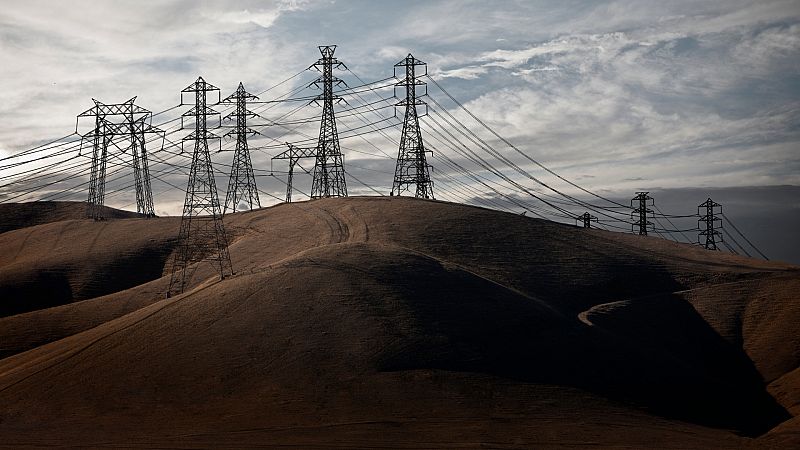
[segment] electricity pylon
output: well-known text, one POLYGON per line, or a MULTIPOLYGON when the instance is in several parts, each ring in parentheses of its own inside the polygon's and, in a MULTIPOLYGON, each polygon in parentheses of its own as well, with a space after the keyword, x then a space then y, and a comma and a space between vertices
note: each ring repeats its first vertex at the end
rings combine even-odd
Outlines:
POLYGON ((638 235, 648 235, 648 229, 651 228, 652 224, 648 219, 648 215, 652 215, 653 210, 648 207, 654 205, 653 198, 649 196, 649 192, 637 192, 635 197, 631 201, 631 206, 634 210, 631 212, 632 226, 632 231, 637 231, 635 230, 638 226, 638 235))
POLYGON ((347 197, 347 191, 343 158, 340 147, 334 112, 334 101, 339 102, 341 97, 333 93, 333 87, 345 83, 333 75, 333 68, 347 68, 334 55, 336 46, 318 46, 322 56, 312 67, 322 74, 311 84, 323 91, 313 102, 319 105, 321 101, 323 110, 317 147, 311 194, 311 199, 327 197, 347 197))
POLYGON ((150 133, 163 133, 163 131, 151 125, 152 113, 148 110, 135 105, 136 96, 123 103, 115 104, 106 104, 94 99, 95 106, 78 115, 76 123, 76 134, 82 117, 94 117, 94 128, 82 136, 82 146, 84 140, 92 140, 92 160, 89 191, 87 203, 87 217, 97 220, 104 220, 104 210, 106 171, 109 149, 112 145, 123 152, 131 151, 137 207, 137 212, 147 217, 155 216, 154 206, 150 179, 145 136, 150 133), (123 150, 119 145, 119 140, 126 140, 128 145, 123 150))
POLYGON ((247 118, 258 116, 247 109, 247 100, 257 100, 258 97, 247 92, 241 82, 236 91, 221 102, 224 103, 235 104, 235 110, 226 116, 226 120, 236 119, 235 128, 224 135, 236 137, 236 145, 223 212, 224 215, 228 210, 235 212, 240 202, 245 202, 250 210, 256 207, 261 208, 247 140, 248 135, 260 134, 247 126, 247 118))
POLYGON ((598 218, 596 216, 592 215, 588 212, 585 212, 585 213, 581 215, 576 218, 576 222, 581 221, 584 228, 591 228, 591 223, 594 222, 598 222, 598 218))
POLYGON ((289 161, 288 168, 287 180, 286 203, 292 203, 293 177, 294 169, 300 159, 317 157, 317 147, 298 147, 287 142, 288 150, 285 151, 273 157, 272 160, 280 160, 285 159, 289 161))
MULTIPOLYGON (((102 114, 98 111, 95 115, 95 127, 91 132, 83 136, 83 139, 91 138, 93 142, 92 149, 92 159, 89 190, 87 202, 87 217, 96 220, 103 220, 103 209, 105 193, 105 185, 108 143, 110 139, 105 120, 102 114)), ((88 116, 88 110, 77 117, 88 116)), ((99 110, 99 102, 93 99, 96 105, 95 108, 99 110)))
POLYGON ((195 106, 182 115, 182 128, 184 118, 191 116, 194 120, 194 131, 182 140, 195 142, 181 223, 178 243, 173 261, 168 296, 183 292, 191 276, 190 265, 207 259, 213 264, 221 279, 232 273, 232 266, 228 248, 228 240, 222 219, 208 143, 208 139, 219 139, 216 135, 208 130, 207 117, 220 114, 207 105, 207 93, 216 91, 219 96, 219 89, 199 77, 194 83, 181 91, 183 104, 183 93, 195 93, 195 106))
POLYGON ((723 242, 723 235, 718 230, 722 228, 722 221, 720 217, 722 214, 721 204, 715 202, 708 197, 707 200, 698 206, 698 228, 700 231, 698 235, 698 243, 708 250, 719 250, 717 244, 723 242), (704 209, 704 214, 700 211, 704 209))
MULTIPOLYGON (((155 217, 154 204, 149 172, 149 164, 147 155, 145 134, 151 132, 162 132, 162 130, 153 127, 142 118, 135 120, 132 113, 129 116, 131 151, 133 158, 134 173, 137 204, 137 212, 148 217, 155 217)), ((147 116, 151 118, 152 114, 147 116)))
POLYGON ((426 153, 420 129, 417 106, 426 106, 426 103, 417 98, 417 86, 425 87, 426 83, 419 80, 416 71, 416 66, 422 66, 424 70, 423 77, 427 72, 426 63, 415 58, 409 53, 406 58, 394 65, 395 75, 398 68, 405 67, 405 77, 394 85, 406 87, 406 98, 395 105, 398 106, 405 106, 405 114, 391 195, 400 195, 404 192, 410 190, 411 185, 415 185, 415 198, 434 199, 433 183, 430 177, 430 167, 426 160, 426 153))
POLYGON ((344 84, 342 80, 333 76, 333 68, 347 68, 333 56, 337 46, 332 46, 318 46, 322 56, 316 63, 309 67, 318 70, 322 74, 310 84, 322 89, 323 93, 316 97, 312 102, 318 105, 322 102, 323 110, 318 141, 316 147, 300 147, 287 143, 288 149, 272 158, 272 160, 289 160, 288 170, 286 202, 292 202, 293 178, 294 169, 300 159, 315 157, 311 195, 311 199, 326 197, 347 197, 347 191, 343 161, 343 156, 340 149, 333 104, 342 100, 340 96, 333 94, 333 86, 344 84))

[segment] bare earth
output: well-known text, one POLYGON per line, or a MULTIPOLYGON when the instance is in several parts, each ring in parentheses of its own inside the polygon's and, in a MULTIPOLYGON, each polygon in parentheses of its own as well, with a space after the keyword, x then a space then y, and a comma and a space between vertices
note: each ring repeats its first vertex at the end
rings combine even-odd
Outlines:
POLYGON ((800 268, 788 264, 758 261, 658 239, 579 228, 462 205, 395 197, 330 199, 283 205, 226 216, 235 276, 219 282, 208 264, 201 263, 186 294, 164 299, 180 218, 143 219, 129 213, 110 211, 111 219, 99 222, 83 219, 83 203, 43 203, 0 206, 0 448, 94 447, 99 448, 566 448, 601 446, 620 448, 800 448, 800 268))

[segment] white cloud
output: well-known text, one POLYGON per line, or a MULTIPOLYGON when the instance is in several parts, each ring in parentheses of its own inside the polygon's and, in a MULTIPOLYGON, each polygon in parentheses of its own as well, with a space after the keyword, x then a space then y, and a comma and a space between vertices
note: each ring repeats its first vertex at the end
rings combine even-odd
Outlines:
POLYGON ((761 31, 741 29, 724 33, 685 35, 655 31, 651 36, 638 31, 563 36, 520 49, 487 51, 474 56, 471 63, 445 71, 441 75, 465 73, 479 75, 486 74, 479 69, 495 68, 524 79, 528 85, 492 90, 468 103, 469 108, 532 155, 564 170, 571 178, 587 173, 600 174, 587 183, 594 188, 631 186, 643 180, 625 182, 631 172, 640 174, 644 181, 659 186, 701 185, 709 182, 736 185, 751 183, 777 184, 797 181, 797 175, 789 181, 784 170, 785 164, 800 164, 800 158, 788 150, 800 143, 800 136, 792 126, 800 117, 800 92, 791 93, 795 100, 775 99, 785 105, 762 107, 732 96, 731 91, 754 89, 747 84, 766 76, 781 77, 774 64, 796 64, 800 49, 797 43, 797 25, 771 27, 761 31), (741 102, 740 108, 749 108, 748 115, 727 113, 730 101, 741 102), (756 177, 741 177, 746 171, 759 171, 756 177), (762 161, 767 148, 771 153, 770 161, 762 161))
POLYGON ((377 52, 377 57, 383 60, 398 61, 403 58, 409 53, 408 49, 402 47, 396 46, 388 46, 380 48, 377 52))
MULTIPOLYGON (((156 111, 176 104, 179 90, 201 75, 228 93, 242 80, 250 91, 265 90, 317 60, 316 44, 339 43, 338 57, 367 82, 392 74, 392 65, 410 52, 430 65, 428 69, 476 113, 531 154, 574 178, 586 176, 587 187, 617 189, 650 182, 671 185, 766 183, 794 182, 784 168, 797 166, 799 157, 790 151, 800 140, 796 128, 800 91, 790 78, 800 70, 800 14, 792 1, 755 1, 667 2, 645 1, 579 2, 511 2, 489 5, 479 1, 438 1, 417 5, 356 5, 344 3, 237 0, 223 4, 183 1, 71 3, 30 0, 0 10, 0 60, 11 61, 0 75, 6 89, 0 92, 0 114, 7 120, 0 137, 4 151, 18 151, 72 131, 76 114, 87 107, 91 97, 113 103, 137 94, 142 105, 156 111)), ((265 95, 266 100, 306 83, 315 75, 308 73, 265 95)), ((280 141, 307 137, 274 126, 263 131, 280 141)), ((379 154, 378 150, 361 140, 343 143, 349 149, 379 154)), ((396 146, 380 137, 367 135, 382 151, 394 155, 396 146)), ((340 133, 364 124, 354 117, 340 117, 340 133)), ((269 167, 269 152, 254 152, 253 161, 261 168, 269 167)), ((180 205, 181 195, 163 194, 165 204, 180 205)), ((320 111, 309 106, 295 117, 312 117, 320 111)), ((265 114, 271 118, 289 110, 278 105, 265 114)), ((318 125, 312 123, 299 130, 313 136, 318 125)), ((358 82, 347 71, 336 73, 349 82, 358 82)), ((280 182, 267 187, 282 197, 280 182)), ((361 157, 387 162, 375 156, 357 154, 361 157)), ((182 175, 175 175, 178 185, 186 183, 182 175)), ((396 138, 399 130, 386 131, 396 138)))
POLYGON ((264 10, 252 12, 248 10, 234 11, 225 12, 215 18, 223 22, 234 23, 239 24, 252 23, 265 28, 269 28, 280 15, 281 11, 277 9, 272 10, 264 10))
POLYGON ((217 9, 210 10, 205 13, 206 17, 228 23, 243 24, 251 23, 259 26, 263 28, 270 28, 278 18, 284 13, 289 12, 299 11, 305 8, 308 3, 307 1, 289 0, 284 0, 271 3, 267 8, 262 7, 252 11, 248 9, 225 11, 220 11, 217 9))
POLYGON ((431 74, 443 78, 459 78, 467 80, 475 79, 484 74, 488 71, 487 68, 478 66, 469 66, 450 70, 442 70, 433 74, 431 74))

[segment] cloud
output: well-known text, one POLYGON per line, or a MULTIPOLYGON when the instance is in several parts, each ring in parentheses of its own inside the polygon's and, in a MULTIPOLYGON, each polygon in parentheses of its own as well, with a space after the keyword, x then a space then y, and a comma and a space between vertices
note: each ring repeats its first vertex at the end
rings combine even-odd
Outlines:
POLYGON ((408 49, 402 47, 396 46, 387 46, 379 49, 376 54, 378 58, 385 60, 398 61, 403 58, 408 54, 408 49))
POLYGON ((227 11, 222 12, 214 9, 210 10, 205 13, 206 17, 225 23, 244 24, 251 23, 259 26, 263 28, 270 28, 278 18, 286 12, 291 12, 303 10, 307 5, 308 1, 288 0, 274 2, 267 8, 261 8, 251 11, 247 9, 227 11))
POLYGON ((280 15, 280 10, 276 9, 274 10, 264 10, 253 12, 246 10, 225 12, 215 18, 223 22, 239 24, 252 23, 264 28, 269 28, 280 15))
MULTIPOLYGON (((621 185, 639 178, 664 186, 701 185, 710 182, 722 184, 797 182, 798 177, 788 174, 784 167, 800 165, 789 150, 800 142, 797 124, 800 113, 800 90, 789 74, 795 69, 800 55, 797 24, 786 25, 785 18, 780 22, 730 26, 700 27, 699 31, 676 33, 664 30, 661 22, 637 28, 628 22, 626 31, 604 33, 563 35, 524 47, 480 52, 461 65, 441 72, 440 76, 466 74, 471 78, 514 85, 487 90, 468 102, 466 106, 531 154, 576 176, 594 168, 603 175, 592 181, 592 186, 621 185), (741 177, 746 172, 759 172, 758 178, 741 177), (632 177, 624 172, 647 173, 646 177, 632 177), (518 82, 502 77, 501 73, 519 78, 518 82)), ((669 15, 662 21, 671 24, 696 19, 669 15)), ((471 120, 461 113, 462 121, 471 120)))
MULTIPOLYGON (((0 139, 3 153, 17 152, 73 131, 75 115, 88 107, 92 97, 111 103, 137 95, 141 105, 158 112, 176 105, 181 90, 200 74, 229 94, 240 81, 267 101, 297 89, 300 96, 313 94, 303 88, 317 74, 303 71, 319 57, 316 44, 338 44, 337 55, 350 69, 336 72, 351 85, 362 84, 353 74, 368 82, 392 76, 393 64, 410 52, 429 64, 429 72, 474 113, 532 157, 595 190, 627 191, 652 186, 661 187, 799 183, 800 103, 800 15, 793 1, 687 1, 525 2, 437 1, 388 6, 375 2, 268 2, 241 0, 224 3, 181 1, 71 3, 30 0, 0 10, 0 59, 4 63, 1 113, 6 120, 0 139)), ((396 127, 342 140, 349 172, 380 190, 390 183, 400 130, 396 127)), ((262 127, 263 137, 254 138, 253 163, 260 170, 259 187, 279 198, 284 195, 279 173, 267 177, 271 155, 282 150, 284 141, 313 140, 318 131, 319 108, 303 105, 292 118, 309 118, 307 124, 262 127)), ((574 191, 504 145, 456 107, 433 86, 428 86, 431 106, 436 99, 512 162, 565 190, 574 191)), ((392 99, 337 118, 340 136, 348 136, 365 123, 393 114, 392 99)), ((422 120, 426 142, 468 168, 491 179, 504 193, 515 190, 435 138, 433 116, 422 120)), ((454 195, 460 190, 491 191, 437 159, 436 184, 454 195), (469 187, 444 177, 445 173, 469 187)), ((180 213, 181 193, 158 181, 158 210, 180 213)), ((272 120, 299 105, 263 104, 258 111, 272 120)), ((360 92, 369 102, 391 95, 391 79, 372 92, 360 92)), ((455 136, 498 167, 506 166, 451 128, 455 136)), ((153 171, 170 169, 167 153, 154 154, 153 171)), ((230 153, 215 155, 223 187, 230 153)), ((185 174, 165 172, 159 176, 177 186, 186 186, 185 174)), ((527 186, 537 185, 506 167, 507 174, 527 186)), ((298 172, 298 187, 308 190, 309 176, 298 172)), ((156 119, 169 121, 184 111, 178 108, 156 119)), ((352 181, 354 192, 372 192, 352 181)), ((361 99, 350 97, 351 106, 362 105, 361 99)), ((86 196, 76 188, 76 200, 86 196)))
POLYGON ((485 61, 484 66, 493 66, 508 69, 512 69, 521 66, 538 57, 548 57, 557 59, 561 57, 568 56, 578 53, 582 54, 593 53, 599 58, 606 57, 605 59, 612 57, 624 46, 633 43, 624 33, 615 32, 601 35, 577 35, 549 41, 523 49, 515 50, 506 50, 500 49, 484 53, 478 57, 478 61, 485 61))
POLYGON ((470 66, 449 70, 442 70, 435 74, 433 74, 443 78, 458 78, 468 80, 476 79, 481 75, 487 73, 488 69, 484 67, 476 66, 470 66))

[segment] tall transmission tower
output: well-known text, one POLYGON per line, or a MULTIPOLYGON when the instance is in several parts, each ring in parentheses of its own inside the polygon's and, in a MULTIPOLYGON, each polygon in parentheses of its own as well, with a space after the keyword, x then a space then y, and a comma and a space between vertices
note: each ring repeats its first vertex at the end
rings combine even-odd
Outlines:
POLYGON ((317 70, 322 74, 310 84, 324 91, 311 102, 318 105, 322 102, 323 110, 318 141, 316 147, 300 147, 287 143, 287 150, 274 156, 271 160, 289 160, 288 170, 286 202, 292 202, 293 180, 294 169, 300 159, 315 158, 311 196, 312 199, 326 197, 347 197, 347 192, 343 162, 343 157, 340 148, 333 105, 343 99, 333 93, 333 87, 345 83, 333 75, 333 68, 346 68, 346 66, 333 56, 336 46, 318 46, 322 56, 316 63, 309 67, 317 70))
POLYGON ((576 218, 576 223, 580 221, 582 224, 584 228, 592 228, 591 223, 594 222, 598 222, 598 218, 588 212, 585 212, 585 213, 581 215, 576 218))
POLYGON ((347 68, 344 64, 334 57, 336 46, 318 46, 322 56, 312 67, 322 74, 311 84, 323 91, 314 101, 318 105, 322 101, 323 110, 317 147, 311 194, 311 199, 326 197, 347 197, 347 191, 343 158, 340 147, 334 112, 334 101, 339 102, 341 97, 333 93, 333 87, 345 83, 333 75, 333 68, 347 68))
POLYGON ((236 145, 223 212, 224 215, 228 210, 235 212, 240 202, 245 202, 250 210, 256 207, 261 208, 247 140, 248 135, 260 134, 247 126, 247 119, 258 115, 247 109, 247 100, 258 100, 258 97, 247 92, 241 81, 236 91, 221 102, 224 103, 235 104, 235 110, 226 116, 226 120, 236 119, 235 127, 224 136, 230 136, 234 135, 236 139, 236 145))
POLYGON ((427 64, 415 58, 409 53, 406 58, 394 65, 395 77, 398 68, 405 68, 405 77, 394 85, 406 87, 406 98, 395 106, 405 106, 405 114, 391 195, 400 195, 405 191, 409 191, 411 185, 416 185, 415 198, 434 199, 433 183, 430 177, 430 166, 427 162, 425 149, 420 129, 417 106, 426 106, 426 103, 417 98, 417 86, 426 87, 426 83, 419 80, 416 71, 416 66, 421 66, 424 72, 418 76, 425 76, 427 72, 427 64))
POLYGON ((207 93, 216 92, 219 100, 219 89, 199 77, 196 81, 181 91, 181 103, 183 103, 183 94, 194 94, 195 106, 182 115, 182 127, 184 127, 184 118, 191 117, 194 121, 194 131, 184 138, 183 142, 194 141, 194 148, 181 223, 178 244, 173 261, 171 279, 167 295, 183 292, 191 276, 190 265, 199 261, 208 260, 213 264, 222 279, 233 272, 228 247, 228 242, 222 219, 208 143, 208 139, 220 139, 213 133, 208 131, 207 122, 208 117, 220 114, 207 105, 207 93))
POLYGON ((722 228, 722 221, 721 217, 722 213, 721 204, 714 202, 711 198, 707 198, 707 200, 698 206, 698 228, 700 231, 698 235, 698 243, 708 250, 718 250, 718 244, 723 242, 722 232, 718 231, 722 228))
POLYGON ((120 149, 119 141, 126 140, 128 145, 121 152, 131 151, 137 207, 137 212, 147 217, 155 216, 153 197, 151 188, 145 136, 149 133, 164 133, 159 129, 151 125, 152 113, 148 110, 135 105, 136 96, 123 103, 115 104, 105 104, 93 98, 95 105, 77 116, 76 134, 82 117, 94 117, 93 129, 82 136, 82 142, 89 139, 92 143, 92 159, 89 192, 87 203, 87 217, 97 220, 104 219, 104 207, 107 160, 110 146, 120 149))
POLYGON ((635 230, 638 226, 638 235, 648 235, 648 230, 653 224, 648 219, 648 215, 652 216, 653 210, 648 207, 654 205, 653 198, 649 196, 649 192, 637 192, 635 197, 631 201, 631 206, 633 210, 631 214, 632 222, 632 231, 637 231, 635 230))

